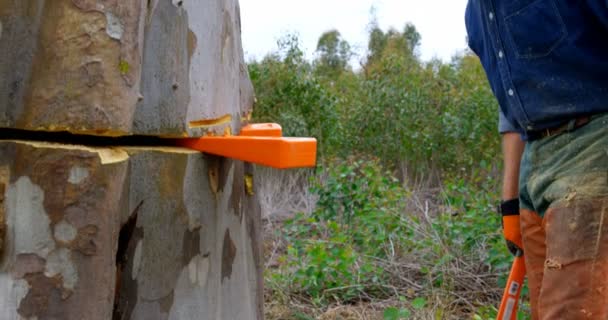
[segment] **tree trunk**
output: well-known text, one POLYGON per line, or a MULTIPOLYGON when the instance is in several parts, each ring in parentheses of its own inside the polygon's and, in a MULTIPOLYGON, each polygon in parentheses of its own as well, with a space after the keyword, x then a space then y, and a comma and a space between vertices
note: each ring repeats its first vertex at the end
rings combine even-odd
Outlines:
POLYGON ((251 112, 253 96, 241 45, 239 8, 236 0, 179 1, 173 0, 0 0, 0 84, 0 126, 30 130, 65 131, 98 135, 125 135, 200 136, 210 129, 219 131, 238 129, 242 119, 251 112))
POLYGON ((0 0, 0 107, 0 128, 21 129, 20 140, 7 140, 0 130, 0 313, 3 319, 263 319, 263 301, 259 203, 253 190, 247 188, 244 180, 252 178, 252 165, 169 146, 147 146, 145 135, 180 137, 239 131, 252 110, 253 94, 241 48, 239 10, 237 0, 182 1, 170 0, 0 0), (42 131, 67 131, 78 134, 111 136, 138 135, 143 146, 88 146, 87 135, 73 142, 48 133, 48 141, 32 141, 27 134, 42 131))

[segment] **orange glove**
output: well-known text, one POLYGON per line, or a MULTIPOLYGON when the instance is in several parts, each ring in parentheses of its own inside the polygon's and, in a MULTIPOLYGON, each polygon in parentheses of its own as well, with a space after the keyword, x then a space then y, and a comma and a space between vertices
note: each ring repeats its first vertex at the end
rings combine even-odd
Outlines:
POLYGON ((514 256, 521 256, 523 253, 523 246, 520 225, 519 200, 517 199, 510 200, 501 202, 499 209, 499 213, 501 214, 502 218, 503 233, 509 250, 514 256))

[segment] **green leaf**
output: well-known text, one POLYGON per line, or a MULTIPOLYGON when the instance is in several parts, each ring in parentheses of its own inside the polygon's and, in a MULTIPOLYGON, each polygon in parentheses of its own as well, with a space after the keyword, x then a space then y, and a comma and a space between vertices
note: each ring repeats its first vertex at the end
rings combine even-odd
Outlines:
POLYGON ((412 307, 418 310, 419 310, 423 309, 426 305, 427 303, 426 299, 420 297, 415 299, 412 302, 412 307))
POLYGON ((298 312, 294 314, 294 317, 298 320, 313 320, 315 319, 305 314, 298 312))
POLYGON ((392 307, 390 308, 385 309, 383 316, 383 320, 399 320, 400 316, 399 309, 392 307))
POLYGON ((391 307, 384 310, 383 320, 395 320, 408 319, 411 315, 411 314, 410 310, 406 309, 398 309, 394 307, 391 307))
POLYGON ((411 314, 410 310, 408 309, 401 309, 399 313, 400 318, 402 319, 406 319, 410 318, 411 314))

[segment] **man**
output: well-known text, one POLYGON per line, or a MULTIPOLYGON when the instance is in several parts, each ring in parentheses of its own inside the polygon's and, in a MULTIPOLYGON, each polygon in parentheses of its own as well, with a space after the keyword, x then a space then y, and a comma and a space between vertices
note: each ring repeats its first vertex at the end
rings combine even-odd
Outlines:
POLYGON ((608 0, 469 0, 466 19, 470 47, 479 56, 501 108, 501 126, 505 164, 502 210, 506 224, 518 225, 521 221, 521 227, 505 231, 505 236, 512 246, 522 248, 526 258, 533 319, 608 319, 608 0))

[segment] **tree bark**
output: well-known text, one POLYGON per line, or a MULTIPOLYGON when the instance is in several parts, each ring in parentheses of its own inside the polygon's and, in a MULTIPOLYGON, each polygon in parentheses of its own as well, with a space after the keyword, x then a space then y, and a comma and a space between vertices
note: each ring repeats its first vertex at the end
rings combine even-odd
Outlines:
POLYGON ((261 260, 259 246, 259 207, 255 196, 244 196, 245 177, 252 172, 250 166, 237 161, 207 156, 188 150, 173 148, 125 148, 103 149, 42 143, 0 141, 0 189, 5 189, 4 206, 0 216, 5 220, 6 242, 3 248, 0 282, 0 309, 8 314, 10 319, 28 318, 47 319, 110 319, 113 313, 114 319, 252 319, 261 318, 262 296, 261 260))
POLYGON ((250 114, 253 103, 253 91, 244 61, 240 35, 240 14, 237 0, 190 1, 162 0, 53 0, 0 0, 0 89, 0 127, 47 131, 69 131, 75 133, 112 136, 129 135, 154 135, 178 137, 203 135, 209 132, 238 131, 242 119, 250 114))
POLYGON ((237 133, 250 115, 253 103, 253 91, 244 61, 240 35, 238 0, 181 1, 163 0, 0 0, 0 111, 0 315, 4 319, 262 319, 263 293, 259 202, 253 190, 247 190, 244 179, 252 179, 252 165, 169 146, 87 146, 87 137, 80 136, 78 141, 50 141, 12 140, 3 137, 3 128, 24 130, 20 136, 35 132, 66 131, 77 134, 102 136, 147 135, 166 137, 192 137, 212 133, 237 133))

